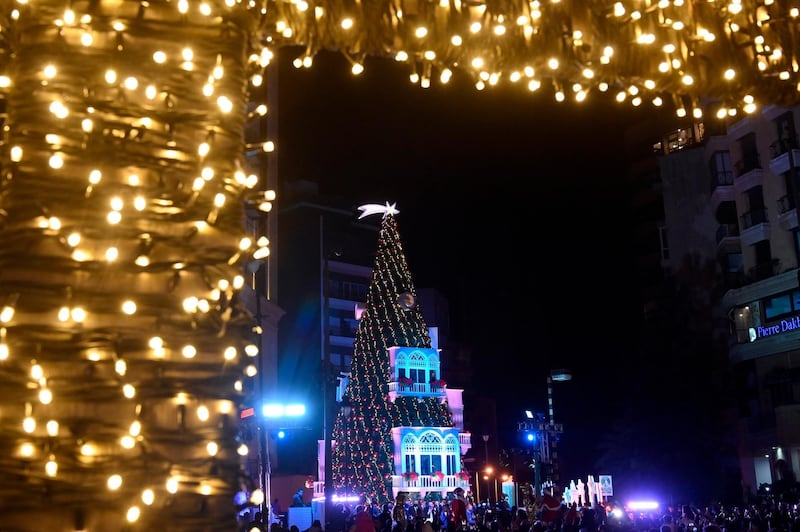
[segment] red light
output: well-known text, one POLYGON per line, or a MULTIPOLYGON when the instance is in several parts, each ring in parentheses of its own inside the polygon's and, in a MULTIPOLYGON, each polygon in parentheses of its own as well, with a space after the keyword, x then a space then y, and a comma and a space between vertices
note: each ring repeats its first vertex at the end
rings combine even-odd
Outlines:
POLYGON ((240 412, 240 419, 244 419, 255 415, 255 411, 253 407, 245 409, 240 412))

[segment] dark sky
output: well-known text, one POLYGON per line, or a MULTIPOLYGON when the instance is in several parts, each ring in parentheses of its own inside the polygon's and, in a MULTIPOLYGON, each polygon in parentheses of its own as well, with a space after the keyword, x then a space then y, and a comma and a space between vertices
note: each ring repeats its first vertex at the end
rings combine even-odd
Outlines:
POLYGON ((608 393, 619 388, 615 371, 632 354, 639 308, 630 238, 632 228, 623 151, 624 130, 629 123, 653 119, 651 112, 602 102, 581 106, 553 103, 551 93, 535 95, 520 87, 479 92, 467 81, 456 77, 453 84, 425 89, 409 84, 407 67, 382 58, 368 61, 361 77, 351 76, 348 63, 338 54, 321 54, 311 69, 295 70, 290 64, 292 50, 280 51, 279 162, 282 179, 310 179, 320 183, 321 192, 349 197, 353 204, 397 202, 399 230, 417 287, 436 287, 449 298, 456 339, 473 346, 475 365, 482 379, 474 385, 497 397, 501 424, 515 427, 525 408, 546 411, 546 377, 548 370, 567 366, 576 375, 573 381, 554 388, 557 420, 572 428, 576 440, 593 437, 627 398, 608 393))

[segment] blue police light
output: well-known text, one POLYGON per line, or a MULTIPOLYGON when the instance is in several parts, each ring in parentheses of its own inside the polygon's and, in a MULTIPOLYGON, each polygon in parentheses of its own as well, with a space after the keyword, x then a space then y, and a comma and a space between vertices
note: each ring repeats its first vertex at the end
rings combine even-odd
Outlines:
POLYGON ((529 442, 535 442, 536 440, 536 434, 532 432, 528 432, 526 435, 526 440, 529 442))
POLYGON ((263 416, 267 418, 298 417, 305 415, 305 405, 299 404, 285 404, 270 403, 263 406, 263 416))
POLYGON ((286 435, 285 431, 284 430, 280 430, 277 432, 277 436, 279 439, 283 439, 286 435))

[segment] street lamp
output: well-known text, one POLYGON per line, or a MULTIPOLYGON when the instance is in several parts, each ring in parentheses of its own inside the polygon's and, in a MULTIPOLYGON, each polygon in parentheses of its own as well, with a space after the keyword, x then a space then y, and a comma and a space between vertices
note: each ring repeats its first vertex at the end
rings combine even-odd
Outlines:
POLYGON ((261 509, 262 525, 265 525, 269 522, 268 517, 268 508, 272 500, 271 491, 271 459, 268 439, 266 433, 267 430, 281 428, 281 422, 287 419, 291 420, 295 420, 305 415, 306 411, 305 405, 297 404, 265 403, 263 407, 260 435, 263 464, 261 470, 261 485, 264 496, 261 509))
POLYGON ((572 379, 572 374, 570 370, 566 369, 559 369, 557 370, 552 370, 547 378, 548 410, 548 420, 550 424, 554 424, 554 412, 553 401, 552 382, 564 382, 572 379))
MULTIPOLYGON (((348 469, 350 464, 350 452, 347 439, 347 429, 345 423, 345 429, 343 432, 344 438, 343 443, 344 465, 343 484, 344 482, 345 498, 344 496, 345 503, 348 499, 348 494, 349 488, 347 484, 344 480, 346 478, 348 469)), ((348 420, 352 411, 352 406, 349 400, 344 396, 339 403, 339 409, 345 419, 348 420)))
POLYGON ((553 435, 553 441, 552 445, 553 451, 552 457, 553 471, 553 482, 559 480, 558 473, 558 453, 556 449, 557 442, 556 435, 562 431, 561 427, 557 426, 553 412, 553 382, 564 382, 572 380, 572 373, 569 369, 553 369, 547 377, 547 412, 548 432, 553 435))
POLYGON ((482 439, 484 443, 485 453, 485 461, 484 466, 487 466, 489 462, 488 455, 488 441, 491 435, 487 434, 482 434, 482 439))
POLYGON ((558 481, 558 458, 556 450, 557 444, 557 435, 563 431, 561 425, 554 422, 553 382, 564 382, 572 379, 572 372, 567 369, 558 369, 550 371, 546 378, 547 394, 548 416, 545 421, 543 414, 538 414, 530 410, 525 410, 527 421, 518 424, 518 430, 526 432, 528 440, 532 445, 534 472, 534 498, 538 498, 541 494, 542 480, 541 476, 542 466, 547 463, 553 466, 552 478, 549 480, 558 481))
POLYGON ((323 363, 322 376, 323 380, 322 387, 324 455, 324 494, 325 494, 323 519, 325 523, 323 528, 327 529, 329 520, 333 513, 332 505, 334 492, 332 477, 332 437, 334 421, 335 389, 337 378, 334 374, 331 362, 329 317, 330 311, 330 259, 341 257, 342 251, 338 249, 331 251, 326 251, 324 216, 319 217, 320 294, 320 337, 323 363))
POLYGON ((534 473, 534 486, 533 490, 534 500, 540 495, 541 477, 541 471, 544 454, 543 450, 546 443, 547 426, 545 425, 543 415, 530 410, 525 410, 526 421, 518 424, 518 430, 525 431, 526 441, 531 444, 531 450, 532 462, 534 473))
POLYGON ((484 470, 484 479, 486 482, 486 488, 487 502, 491 502, 490 495, 491 497, 491 489, 490 478, 493 474, 494 471, 492 467, 486 467, 484 470))

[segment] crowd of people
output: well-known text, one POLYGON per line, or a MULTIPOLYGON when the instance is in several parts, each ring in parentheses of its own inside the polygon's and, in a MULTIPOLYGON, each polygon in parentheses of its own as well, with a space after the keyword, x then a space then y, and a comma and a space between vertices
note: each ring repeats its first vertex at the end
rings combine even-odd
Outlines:
MULTIPOLYGON (((697 506, 692 504, 672 505, 644 512, 631 510, 612 501, 574 503, 568 504, 562 500, 548 507, 547 498, 519 507, 510 505, 503 499, 493 504, 474 501, 459 489, 444 500, 408 500, 402 492, 395 501, 380 505, 363 502, 353 507, 338 504, 324 527, 318 520, 307 530, 288 530, 288 532, 800 532, 800 505, 776 498, 762 498, 748 504, 726 506, 720 503, 706 506, 697 506)), ((272 523, 269 532, 287 532, 287 527, 280 523, 272 523)))

